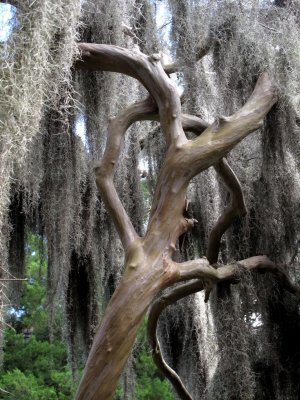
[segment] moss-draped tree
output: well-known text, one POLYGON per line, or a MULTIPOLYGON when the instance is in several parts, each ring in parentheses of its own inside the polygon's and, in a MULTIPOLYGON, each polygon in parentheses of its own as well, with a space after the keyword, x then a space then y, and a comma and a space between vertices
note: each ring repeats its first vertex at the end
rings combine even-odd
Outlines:
MULTIPOLYGON (((146 1, 133 1, 116 10, 116 4, 90 3, 83 12, 84 23, 78 28, 79 5, 72 4, 72 14, 64 3, 57 0, 52 3, 14 2, 22 36, 20 41, 8 41, 7 52, 18 49, 12 60, 3 55, 4 94, 14 99, 5 115, 8 127, 13 127, 15 141, 11 145, 9 132, 3 137, 1 166, 8 170, 1 199, 1 247, 7 249, 9 220, 12 231, 8 252, 13 265, 12 249, 21 244, 13 230, 18 230, 18 219, 13 212, 18 207, 24 232, 24 216, 30 228, 39 229, 47 237, 49 257, 49 289, 52 312, 59 294, 64 292, 68 341, 73 365, 78 361, 81 345, 89 354, 76 399, 111 399, 135 341, 138 329, 150 306, 148 332, 155 362, 172 383, 181 398, 190 399, 199 394, 212 398, 248 398, 265 398, 253 374, 262 375, 246 347, 240 364, 250 372, 247 385, 230 368, 222 370, 221 366, 226 364, 225 351, 235 346, 238 354, 243 353, 243 344, 255 337, 246 304, 252 300, 259 315, 265 313, 249 281, 249 271, 265 273, 256 280, 258 287, 266 279, 270 290, 269 275, 275 276, 278 288, 297 296, 300 290, 288 270, 287 260, 294 265, 298 258, 297 229, 298 215, 288 228, 282 211, 282 227, 273 241, 282 247, 283 255, 257 237, 273 233, 263 228, 260 235, 257 226, 272 227, 273 218, 281 218, 269 208, 293 205, 298 197, 296 177, 286 188, 292 190, 290 202, 284 197, 278 201, 276 181, 265 196, 267 216, 255 214, 256 209, 262 211, 261 204, 252 205, 246 226, 239 225, 247 212, 247 195, 254 197, 259 183, 243 182, 247 187, 245 199, 240 181, 229 164, 239 165, 237 155, 249 155, 240 142, 245 139, 248 146, 256 147, 262 167, 259 171, 268 186, 271 172, 277 168, 290 178, 287 162, 298 168, 295 152, 300 141, 294 138, 297 131, 297 66, 300 62, 294 39, 299 32, 299 10, 296 2, 263 3, 226 1, 214 3, 171 1, 173 54, 177 61, 168 64, 164 61, 151 17, 151 4, 146 1), (186 388, 179 376, 164 360, 157 335, 158 319, 166 306, 199 291, 205 292, 205 302, 209 301, 211 293, 215 295, 211 311, 215 322, 215 333, 221 353, 214 374, 203 365, 203 389, 186 388), (139 181, 137 147, 146 148, 149 167, 149 191, 152 196, 149 216, 144 230, 139 181), (76 89, 81 93, 79 111, 84 117, 86 129, 86 149, 75 134, 76 89), (279 153, 271 147, 285 125, 290 127, 294 148, 284 142, 279 153), (43 68, 37 80, 32 72, 33 54, 22 55, 27 42, 31 51, 41 51, 43 68), (209 214, 209 206, 216 209, 220 191, 230 196, 219 218, 209 214), (235 331, 226 323, 226 311, 241 326, 232 343, 221 338, 235 331), (196 200, 200 174, 204 177, 201 200, 213 203, 197 213, 196 200), (214 190, 207 171, 211 166, 226 189, 214 190), (102 71, 120 73, 141 83, 144 89, 139 89, 135 83, 125 84, 124 78, 106 74, 102 71), (119 236, 125 258, 123 273, 115 267, 122 255, 111 220, 119 236), (184 94, 180 96, 170 76, 176 72, 183 82, 184 94), (91 172, 95 157, 99 159, 94 166, 97 187, 106 209, 99 203, 91 172), (109 301, 97 328, 99 298, 109 301), (231 292, 231 284, 239 282, 247 288, 244 294, 231 292), (25 95, 35 112, 34 116, 24 110, 22 100, 25 95), (261 141, 247 138, 256 130, 264 132, 261 141), (108 116, 107 140, 105 145, 101 133, 108 116), (51 24, 51 13, 55 11, 63 19, 51 24), (135 123, 150 121, 150 133, 135 123), (233 227, 224 251, 223 235, 233 227), (13 200, 10 214, 6 211, 9 195, 13 200), (240 230, 245 250, 237 245, 240 230), (107 103, 103 96, 120 95, 107 103), (74 43, 78 29, 81 35, 80 44, 74 43), (272 155, 263 166, 269 146, 272 155), (32 87, 40 95, 30 99, 32 87), (282 124, 284 109, 290 120, 282 124), (130 164, 124 156, 124 151, 129 153, 130 164), (131 13, 131 21, 121 20, 131 13), (130 105, 125 105, 131 98, 137 100, 130 105), (19 152, 12 158, 14 145, 19 152), (277 202, 270 203, 269 192, 277 202), (42 47, 37 46, 36 39, 41 39, 42 47), (52 76, 54 85, 46 83, 52 76), (149 138, 156 141, 152 149, 149 138), (26 138, 21 134, 28 127, 26 138), (197 250, 194 242, 201 242, 197 250)), ((283 381, 277 395, 298 391, 283 381)), ((277 371, 265 375, 274 382, 277 371)), ((240 368, 237 355, 234 368, 240 368)), ((265 315, 273 311, 269 305, 265 315)), ((203 358, 198 349, 196 355, 203 358)))

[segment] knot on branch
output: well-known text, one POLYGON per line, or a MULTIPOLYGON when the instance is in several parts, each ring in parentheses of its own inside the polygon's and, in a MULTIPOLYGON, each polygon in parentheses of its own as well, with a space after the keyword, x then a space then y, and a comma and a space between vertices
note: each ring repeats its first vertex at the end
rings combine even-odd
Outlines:
POLYGON ((230 117, 221 116, 217 116, 215 121, 214 122, 212 126, 212 132, 217 132, 225 123, 230 121, 230 117))
MULTIPOLYGON (((176 265, 167 253, 163 258, 163 267, 164 281, 164 285, 165 287, 170 285, 170 284, 178 274, 178 269, 177 271, 176 265)), ((168 304, 167 302, 166 306, 168 304)))
POLYGON ((193 225, 199 222, 196 219, 192 218, 183 218, 180 224, 179 232, 179 236, 180 236, 185 233, 189 230, 193 228, 195 226, 193 225))
POLYGON ((102 164, 100 160, 97 160, 94 164, 94 169, 93 167, 95 175, 97 176, 101 175, 102 164))
POLYGON ((191 218, 187 219, 186 217, 185 221, 186 219, 187 226, 187 230, 188 230, 194 227, 195 224, 198 223, 198 220, 194 218, 191 218))
POLYGON ((161 60, 161 54, 157 53, 153 53, 155 54, 150 55, 148 58, 150 62, 157 62, 161 60))

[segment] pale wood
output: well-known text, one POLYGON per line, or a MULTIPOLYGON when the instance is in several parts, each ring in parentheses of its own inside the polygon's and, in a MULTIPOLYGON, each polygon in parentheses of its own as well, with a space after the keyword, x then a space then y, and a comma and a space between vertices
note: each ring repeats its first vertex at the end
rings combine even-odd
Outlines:
MULTIPOLYGON (((173 84, 161 65, 159 55, 147 56, 141 53, 113 46, 81 43, 79 47, 81 51, 81 59, 76 63, 76 67, 97 70, 105 70, 123 73, 138 79, 148 90, 152 100, 141 102, 131 106, 110 122, 108 142, 104 158, 96 168, 96 176, 98 187, 117 228, 125 250, 125 270, 124 275, 105 312, 102 322, 97 330, 91 350, 76 397, 81 400, 111 399, 135 339, 138 328, 149 306, 157 294, 167 287, 177 282, 195 278, 204 278, 216 282, 221 279, 220 272, 211 266, 205 259, 179 264, 172 262, 172 258, 178 237, 193 226, 195 220, 184 218, 187 188, 191 178, 208 167, 215 164, 231 150, 237 143, 262 124, 263 119, 276 100, 276 89, 267 73, 261 76, 252 95, 246 105, 231 117, 221 118, 209 127, 199 118, 181 115, 180 98, 173 84), (126 130, 132 123, 140 118, 157 118, 157 112, 167 147, 167 154, 157 184, 145 237, 139 238, 134 230, 113 186, 113 177, 126 130), (191 141, 187 140, 184 131, 184 126, 196 130, 201 128, 203 132, 201 136, 191 141)), ((226 278, 236 273, 235 268, 226 266, 222 273, 226 278)))

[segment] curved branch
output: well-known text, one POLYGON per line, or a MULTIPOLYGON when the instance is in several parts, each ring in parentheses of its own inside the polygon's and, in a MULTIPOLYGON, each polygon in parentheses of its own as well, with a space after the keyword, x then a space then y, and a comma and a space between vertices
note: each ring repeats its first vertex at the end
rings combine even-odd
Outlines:
POLYGON ((183 129, 186 131, 189 131, 197 135, 199 135, 205 131, 209 125, 208 123, 199 117, 187 114, 182 114, 181 117, 183 129))
MULTIPOLYGON (((217 173, 222 179, 226 187, 230 194, 230 202, 222 214, 217 221, 209 236, 207 254, 207 258, 211 264, 217 263, 221 239, 225 232, 237 217, 245 215, 247 211, 241 186, 237 177, 225 158, 223 158, 215 164, 214 168, 217 173)), ((208 126, 204 121, 197 117, 186 115, 182 117, 182 124, 184 129, 199 135, 203 133, 205 125, 208 126)))
MULTIPOLYGON (((164 258, 166 254, 172 254, 174 246, 179 235, 188 228, 189 223, 183 216, 188 183, 193 176, 217 162, 245 136, 260 126, 264 117, 276 99, 275 87, 266 73, 259 79, 252 96, 241 110, 229 118, 222 118, 206 129, 200 137, 192 141, 187 141, 182 124, 180 98, 174 86, 161 66, 158 54, 148 57, 141 53, 109 45, 79 44, 83 57, 76 65, 84 68, 120 72, 138 79, 152 95, 158 107, 161 126, 166 139, 168 148, 164 164, 159 177, 146 234, 142 242, 132 255, 137 261, 127 260, 125 276, 111 300, 100 328, 96 335, 86 368, 77 396, 81 399, 87 397, 86 388, 90 387, 88 398, 111 398, 112 394, 133 342, 140 322, 153 297, 157 294, 159 285, 164 288, 169 284, 195 279, 200 279, 212 285, 223 280, 237 279, 240 264, 249 269, 273 270, 264 257, 248 259, 243 262, 215 269, 204 259, 178 264, 164 258), (128 313, 126 306, 132 303, 132 281, 137 289, 134 298, 133 305, 128 313), (122 322, 122 334, 114 334, 118 321, 122 322), (170 207, 170 197, 175 202, 177 207, 170 207), (146 262, 146 267, 140 267, 146 262), (153 286, 157 279, 158 284, 153 286)), ((98 186, 104 195, 105 202, 113 217, 126 250, 137 237, 130 221, 115 191, 113 184, 113 177, 116 163, 127 127, 135 120, 138 113, 143 114, 138 106, 133 105, 111 121, 107 146, 103 160, 96 169, 98 186)))
POLYGON ((165 72, 160 62, 160 54, 155 54, 148 56, 140 52, 121 48, 117 46, 101 44, 80 43, 79 48, 81 55, 81 59, 77 60, 75 66, 79 68, 104 71, 119 72, 137 79, 142 83, 156 101, 158 107, 161 126, 169 148, 172 144, 174 147, 187 142, 181 123, 181 108, 180 97, 173 83, 165 72))
POLYGON ((204 286, 202 281, 197 281, 195 282, 182 284, 173 289, 168 293, 162 296, 154 302, 150 309, 147 327, 148 340, 152 349, 152 356, 155 364, 162 373, 171 383, 181 399, 188 400, 193 400, 177 373, 166 363, 162 354, 160 343, 157 336, 157 328, 158 320, 165 308, 179 300, 189 295, 202 290, 204 286))
POLYGON ((172 384, 181 399, 186 400, 191 400, 192 398, 188 392, 180 378, 174 370, 167 365, 163 357, 159 341, 157 337, 157 327, 159 317, 166 307, 181 299, 204 289, 209 285, 213 285, 219 282, 226 281, 235 281, 241 278, 241 267, 249 271, 256 270, 261 273, 269 272, 274 274, 282 286, 291 293, 300 296, 300 286, 296 284, 291 280, 283 266, 277 265, 271 261, 265 256, 256 256, 240 261, 236 263, 223 266, 216 270, 209 265, 206 259, 195 260, 179 264, 174 263, 179 267, 180 272, 178 276, 178 281, 186 280, 195 278, 200 280, 192 282, 184 283, 172 289, 166 294, 162 295, 159 299, 154 302, 150 309, 147 329, 149 341, 152 348, 153 359, 156 365, 163 374, 172 384))
POLYGON ((241 186, 237 177, 229 165, 226 159, 222 158, 218 163, 214 165, 214 167, 219 176, 223 179, 224 183, 230 194, 230 202, 218 219, 209 236, 207 254, 207 258, 211 264, 217 264, 221 239, 225 232, 237 217, 245 215, 247 211, 241 186))
MULTIPOLYGON (((237 217, 245 215, 247 211, 241 186, 237 177, 225 158, 223 158, 215 164, 214 168, 217 173, 222 179, 226 187, 230 194, 230 202, 222 214, 217 221, 209 236, 207 254, 207 258, 211 264, 217 263, 221 239, 225 232, 237 217)), ((182 124, 184 129, 193 132, 199 136, 209 124, 197 117, 186 115, 182 115, 182 124)))
POLYGON ((132 104, 120 113, 114 118, 109 121, 107 141, 105 151, 101 160, 95 168, 96 181, 101 197, 105 204, 113 220, 125 250, 127 250, 131 243, 138 238, 138 236, 128 216, 116 191, 113 180, 116 169, 119 156, 124 143, 125 134, 130 125, 137 121, 145 119, 145 116, 149 114, 149 109, 153 109, 153 102, 149 97, 148 99, 132 104))
MULTIPOLYGON (((113 184, 113 180, 116 169, 119 156, 124 143, 124 140, 127 129, 136 121, 149 120, 159 120, 156 102, 150 97, 131 105, 114 118, 109 121, 107 140, 105 151, 102 160, 95 166, 96 182, 102 199, 113 220, 125 250, 127 250, 131 243, 136 240, 138 236, 125 210, 113 184)), ((181 118, 183 128, 199 134, 206 129, 207 123, 199 117, 183 114, 181 118)))
MULTIPOLYGON (((221 239, 225 232, 237 217, 245 215, 247 211, 241 186, 237 177, 225 158, 223 158, 215 164, 214 168, 217 173, 222 179, 226 187, 230 194, 230 202, 222 214, 218 219, 209 236, 207 254, 207 258, 211 264, 217 263, 221 239)), ((198 135, 199 136, 205 130, 205 126, 208 127, 208 124, 200 118, 188 115, 182 115, 182 123, 184 130, 188 130, 198 135)))
POLYGON ((300 286, 292 281, 283 265, 278 265, 270 261, 268 257, 264 255, 260 255, 222 266, 217 269, 210 266, 206 258, 193 260, 181 263, 173 263, 177 268, 177 277, 176 281, 179 282, 194 279, 204 279, 209 281, 213 284, 226 281, 236 281, 240 279, 240 267, 242 267, 246 270, 251 271, 256 271, 262 273, 268 272, 273 273, 284 288, 291 293, 300 295, 300 286))
MULTIPOLYGON (((167 145, 173 144, 176 146, 183 144, 187 141, 183 130, 182 123, 186 123, 192 131, 197 130, 199 133, 199 123, 203 132, 208 125, 199 118, 181 114, 181 106, 180 97, 173 82, 169 78, 167 74, 167 67, 163 67, 160 62, 160 54, 155 54, 148 56, 138 51, 133 51, 121 48, 117 46, 101 44, 79 43, 79 49, 82 57, 76 61, 75 67, 83 69, 97 70, 123 73, 140 81, 154 98, 158 108, 160 124, 167 141, 167 145)), ((198 50, 197 58, 198 60, 204 56, 210 50, 210 43, 198 50)), ((150 109, 148 118, 145 114, 145 119, 150 119, 157 120, 157 116, 153 115, 154 108, 150 109)))
MULTIPOLYGON (((208 123, 207 123, 202 119, 199 117, 187 114, 181 114, 181 121, 184 132, 188 131, 196 134, 199 135, 208 127, 208 123)), ((147 113, 145 113, 143 120, 147 120, 159 122, 159 116, 157 108, 157 107, 153 102, 153 106, 149 106, 147 113)), ((140 145, 144 141, 145 137, 144 137, 140 139, 140 145)))
POLYGON ((188 142, 181 147, 181 152, 177 156, 176 160, 177 162, 176 166, 184 175, 187 181, 205 169, 215 164, 231 150, 244 138, 249 134, 262 126, 264 118, 268 112, 277 100, 277 89, 269 75, 265 72, 259 78, 252 94, 244 106, 238 111, 230 117, 220 117, 211 125, 197 138, 188 142))
MULTIPOLYGON (((106 148, 103 156, 100 162, 95 166, 96 182, 103 201, 113 220, 123 245, 126 250, 131 243, 138 238, 138 236, 124 208, 116 191, 113 181, 120 153, 123 147, 125 135, 127 130, 134 122, 146 120, 159 120, 156 102, 150 97, 142 101, 137 102, 129 106, 115 117, 109 121, 106 148)), ((201 118, 184 114, 181 117, 183 129, 198 133, 204 131, 207 125, 201 118)))

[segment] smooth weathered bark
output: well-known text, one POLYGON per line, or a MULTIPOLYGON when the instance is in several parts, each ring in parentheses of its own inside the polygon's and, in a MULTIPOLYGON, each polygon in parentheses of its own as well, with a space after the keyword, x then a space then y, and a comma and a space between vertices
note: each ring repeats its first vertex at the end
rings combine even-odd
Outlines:
POLYGON ((229 165, 226 159, 222 159, 214 166, 217 173, 223 180, 227 189, 230 194, 230 202, 211 231, 208 242, 207 257, 210 263, 213 264, 217 264, 221 239, 223 235, 236 218, 245 215, 247 211, 241 186, 239 181, 234 172, 229 165))
POLYGON ((172 261, 172 257, 178 237, 192 226, 195 221, 184 217, 187 187, 191 178, 208 167, 217 163, 242 139, 261 125, 264 117, 276 100, 276 90, 267 73, 262 74, 250 99, 240 111, 228 118, 222 117, 209 127, 200 119, 181 114, 180 98, 173 83, 165 72, 159 60, 159 55, 147 56, 139 52, 127 50, 114 46, 81 43, 79 47, 81 51, 81 58, 75 65, 80 68, 113 71, 126 74, 139 80, 149 92, 151 98, 130 106, 110 122, 106 150, 102 160, 96 167, 96 179, 99 190, 108 210, 112 216, 125 250, 125 270, 124 275, 106 310, 102 321, 97 331, 77 394, 76 399, 112 399, 120 375, 129 355, 142 319, 155 296, 163 289, 177 282, 193 279, 203 279, 215 282, 231 278, 236 275, 238 268, 234 265, 218 269, 213 268, 206 259, 177 264, 172 261), (145 237, 139 238, 118 196, 113 183, 114 174, 126 131, 133 122, 144 119, 157 119, 157 113, 167 145, 166 157, 159 176, 151 210, 150 217, 145 237), (191 141, 187 140, 183 129, 203 131, 201 136, 191 141))
POLYGON ((210 287, 220 282, 229 281, 237 282, 242 276, 243 269, 250 271, 257 271, 261 273, 273 273, 278 280, 279 284, 291 293, 300 296, 300 287, 293 282, 289 277, 287 271, 283 266, 279 266, 270 261, 266 256, 255 256, 237 263, 224 266, 217 269, 205 266, 203 268, 203 260, 196 260, 179 265, 183 272, 185 278, 191 277, 198 278, 199 280, 177 286, 169 292, 163 295, 153 303, 150 310, 147 329, 149 341, 152 348, 152 353, 153 359, 156 365, 167 379, 171 382, 181 399, 186 400, 193 400, 180 378, 174 370, 168 366, 163 357, 159 341, 157 335, 157 326, 159 318, 165 308, 183 298, 190 295, 205 289, 209 285, 210 287))

